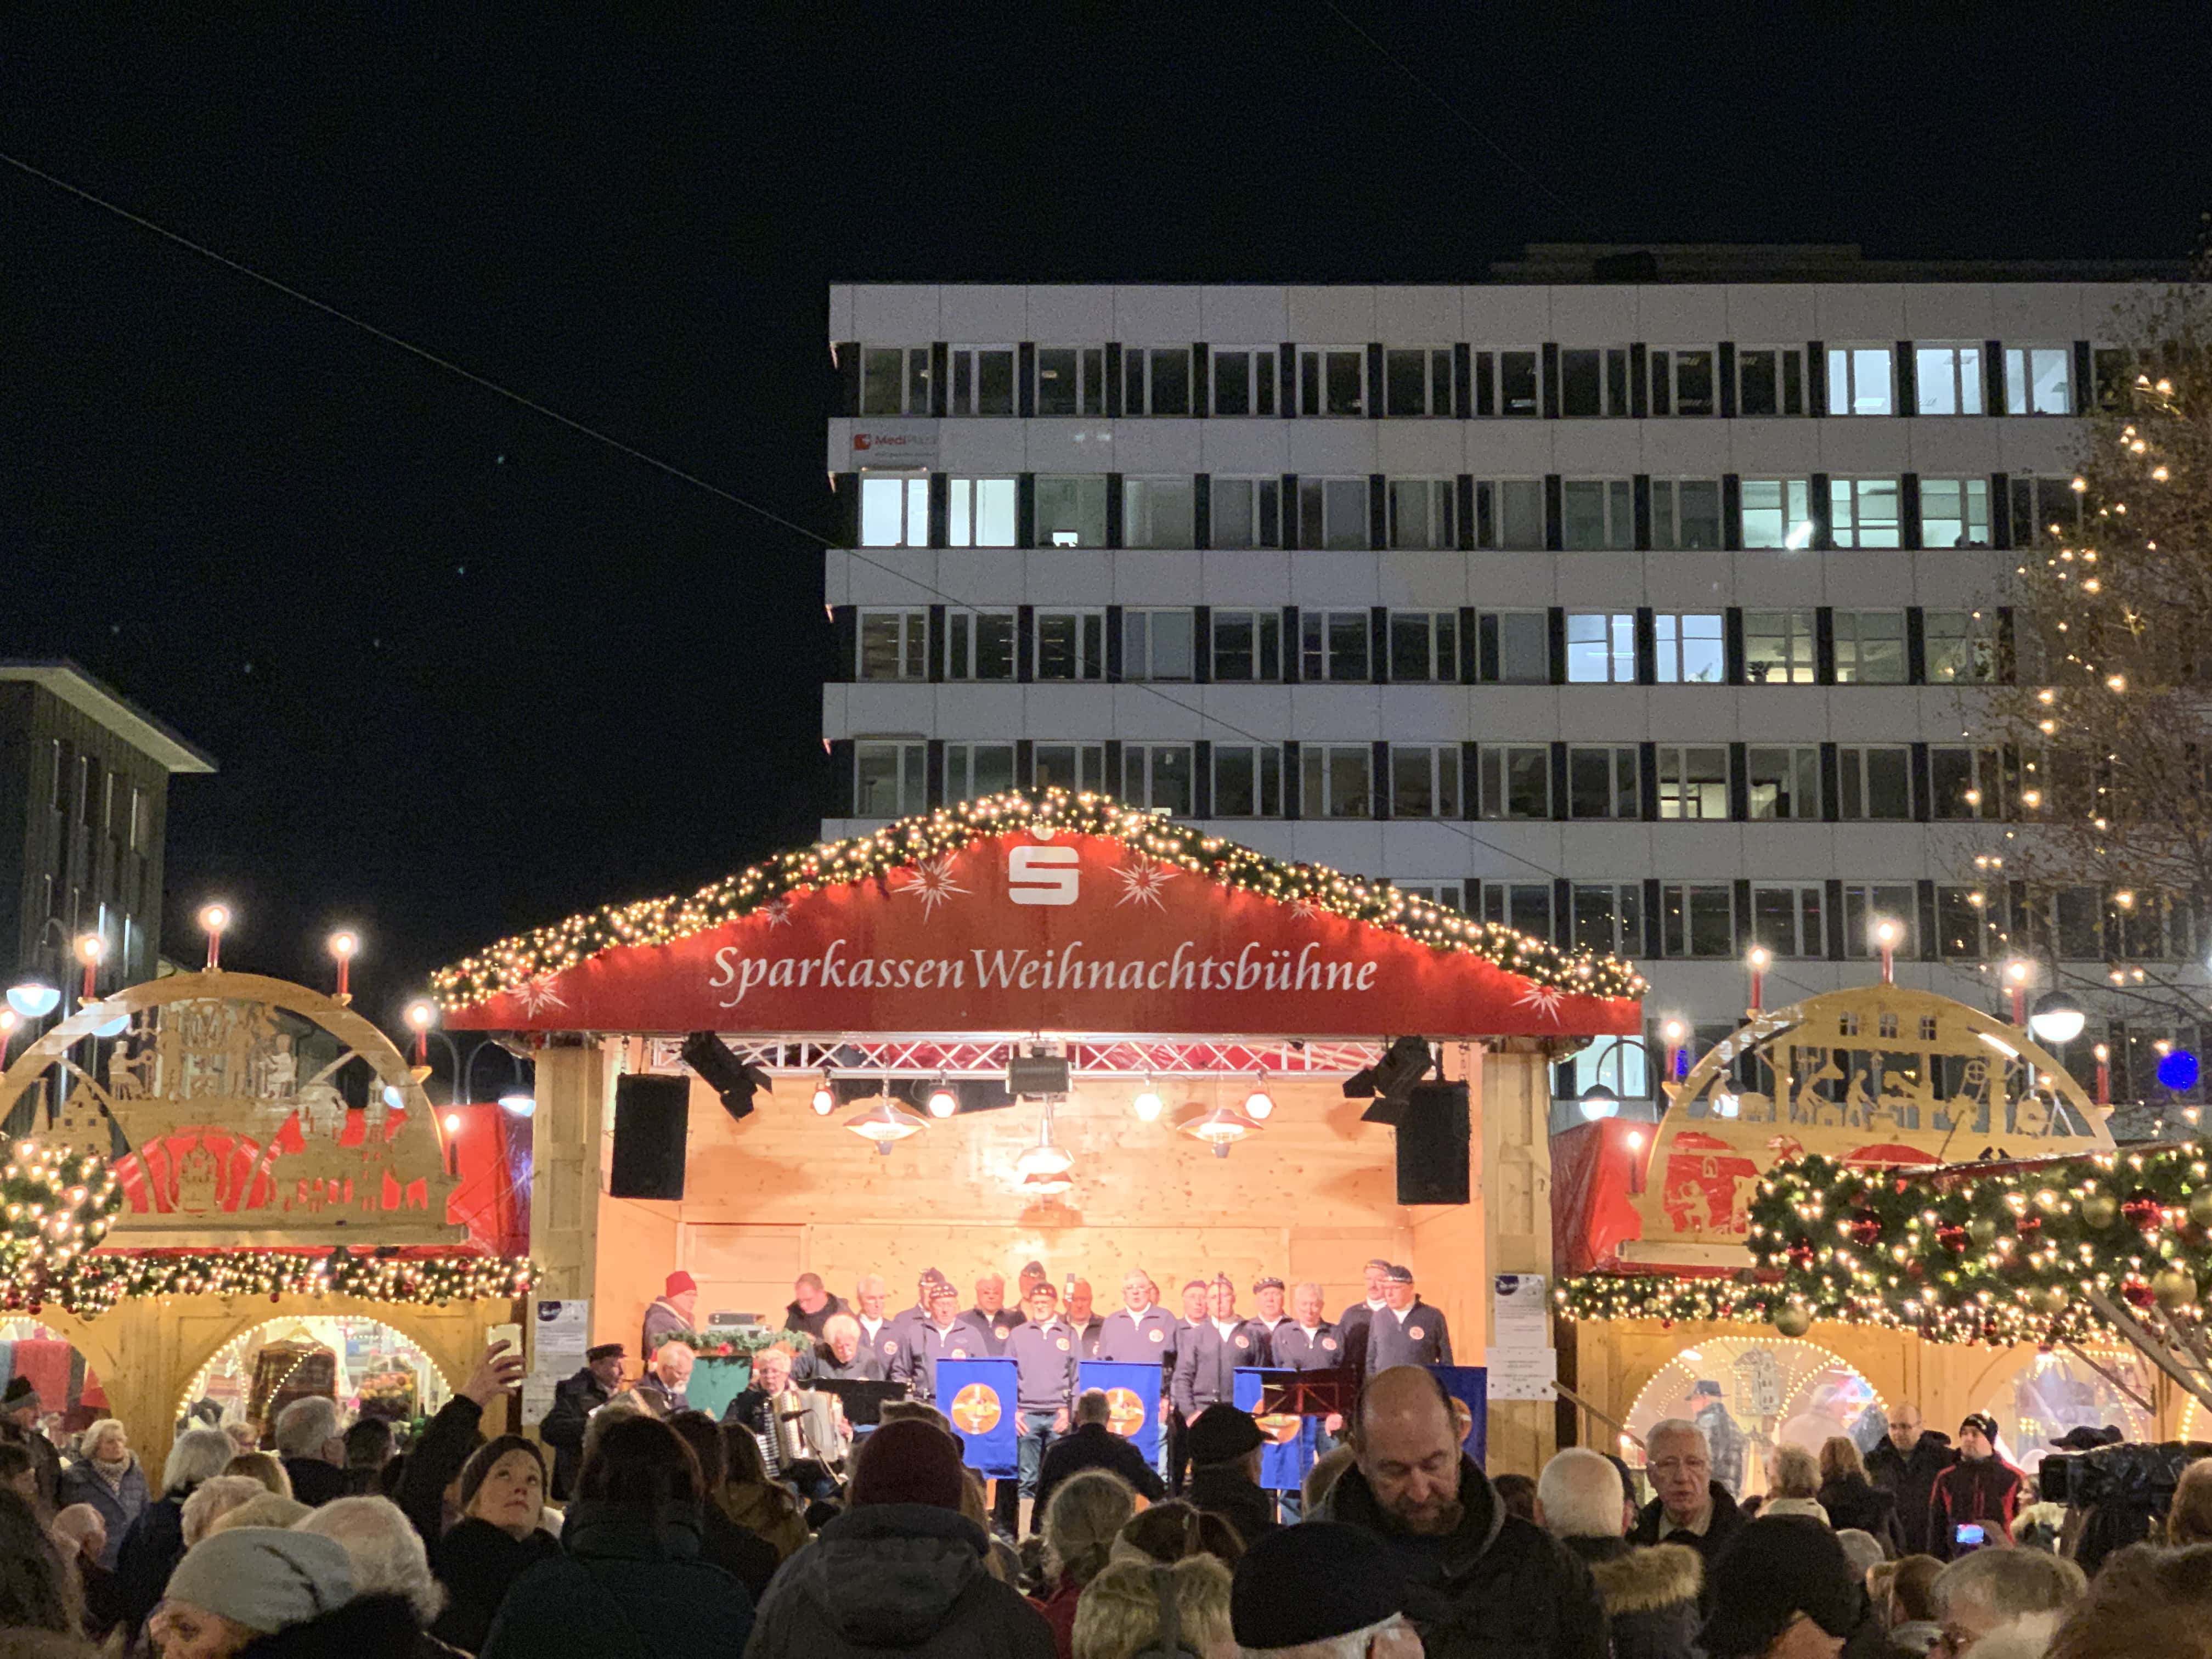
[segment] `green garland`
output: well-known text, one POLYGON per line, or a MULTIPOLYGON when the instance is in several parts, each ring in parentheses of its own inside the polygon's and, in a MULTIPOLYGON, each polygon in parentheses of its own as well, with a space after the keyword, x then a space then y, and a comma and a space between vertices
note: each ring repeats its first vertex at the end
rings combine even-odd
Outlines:
POLYGON ((804 1333, 752 1326, 732 1328, 720 1332, 670 1331, 661 1334, 661 1343, 679 1343, 690 1347, 703 1357, 716 1357, 726 1351, 732 1357, 749 1357, 781 1342, 804 1347, 811 1346, 811 1341, 804 1333))
POLYGON ((447 1010, 457 1010, 574 967, 599 951, 622 945, 660 945, 728 923, 790 896, 816 888, 884 879, 893 871, 964 848, 980 840, 1036 826, 1121 840, 1157 859, 1281 902, 1302 902, 1445 950, 1466 951, 1535 984, 1571 994, 1613 998, 1641 998, 1649 983, 1629 963, 1587 952, 1571 952, 1499 924, 1480 921, 1400 891, 1389 884, 1315 866, 1280 862, 1235 843, 1093 793, 1074 794, 1054 788, 1033 796, 1017 793, 991 796, 896 821, 870 835, 783 854, 708 886, 687 898, 671 896, 602 908, 501 942, 432 975, 433 990, 447 1010))
POLYGON ((442 1306, 459 1302, 511 1299, 527 1293, 536 1273, 528 1260, 459 1254, 424 1256, 359 1255, 340 1246, 326 1254, 252 1249, 82 1255, 58 1269, 40 1266, 10 1278, 0 1297, 0 1308, 35 1315, 49 1303, 82 1318, 96 1318, 127 1298, 207 1295, 266 1297, 274 1303, 290 1296, 340 1296, 388 1304, 442 1306))
POLYGON ((1769 1322, 1782 1310, 1785 1300, 1774 1285, 1750 1281, 1747 1273, 1735 1279, 1691 1279, 1661 1273, 1589 1273, 1566 1281, 1553 1293, 1557 1311, 1571 1321, 1592 1322, 1652 1318, 1664 1323, 1687 1322, 1769 1322))

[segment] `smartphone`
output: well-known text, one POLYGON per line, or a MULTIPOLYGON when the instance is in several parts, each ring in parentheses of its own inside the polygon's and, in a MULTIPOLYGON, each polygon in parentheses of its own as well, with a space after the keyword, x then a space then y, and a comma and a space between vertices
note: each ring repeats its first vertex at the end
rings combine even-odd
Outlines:
POLYGON ((1982 1524, 1974 1522, 1959 1522, 1954 1525, 1954 1554, 1964 1554, 1984 1547, 1987 1542, 1985 1528, 1982 1524))

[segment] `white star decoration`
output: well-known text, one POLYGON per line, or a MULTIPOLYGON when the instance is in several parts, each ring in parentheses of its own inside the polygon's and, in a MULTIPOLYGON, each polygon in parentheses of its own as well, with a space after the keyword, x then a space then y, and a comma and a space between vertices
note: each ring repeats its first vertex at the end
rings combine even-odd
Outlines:
POLYGON ((891 878, 895 891, 913 893, 919 898, 926 915, 933 915, 935 908, 957 895, 964 895, 969 890, 953 881, 951 869, 955 854, 946 854, 935 858, 923 860, 908 868, 893 872, 891 878))
POLYGON ((1124 891, 1116 902, 1117 907, 1134 902, 1146 904, 1164 910, 1161 892, 1167 883, 1176 878, 1175 869, 1137 854, 1131 864, 1115 867, 1114 873, 1122 884, 1124 891))
POLYGON ((1559 1006, 1565 994, 1561 988, 1551 985, 1532 983, 1528 993, 1516 1000, 1516 1006, 1526 1006, 1533 1007, 1536 1012, 1557 1023, 1560 1019, 1559 1006))
POLYGON ((526 1014, 533 1016, 549 1008, 562 1008, 567 1006, 565 1000, 555 988, 556 975, 546 973, 526 980, 513 988, 512 994, 526 1014))
POLYGON ((790 925, 791 907, 788 902, 781 899, 777 899, 763 907, 761 911, 771 929, 790 925))
POLYGON ((1288 908, 1291 916, 1301 921, 1311 921, 1318 919, 1322 914, 1322 908, 1310 896, 1301 896, 1289 902, 1288 908))

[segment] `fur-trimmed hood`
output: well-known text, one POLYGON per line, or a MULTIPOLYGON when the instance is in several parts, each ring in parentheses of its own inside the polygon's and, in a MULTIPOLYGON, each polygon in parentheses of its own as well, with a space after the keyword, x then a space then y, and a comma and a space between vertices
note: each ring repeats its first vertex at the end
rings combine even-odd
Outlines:
POLYGON ((1695 1550, 1683 1545, 1667 1543, 1646 1547, 1632 1547, 1619 1540, 1570 1539, 1562 1540, 1588 1564, 1609 1617, 1654 1612, 1697 1601, 1704 1584, 1704 1561, 1695 1550))

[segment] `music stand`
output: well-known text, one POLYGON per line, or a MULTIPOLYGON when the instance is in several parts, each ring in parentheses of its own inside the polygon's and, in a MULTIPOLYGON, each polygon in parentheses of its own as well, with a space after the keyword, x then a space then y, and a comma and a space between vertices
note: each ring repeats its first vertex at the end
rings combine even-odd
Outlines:
POLYGON ((1358 1389, 1358 1374, 1350 1367, 1273 1373, 1264 1377, 1261 1400, 1253 1416, 1291 1415, 1323 1418, 1334 1415, 1349 1419, 1355 1410, 1358 1389))
POLYGON ((847 1422, 855 1428, 878 1425, 881 1407, 887 1401, 906 1398, 908 1391, 904 1383, 855 1379, 816 1379, 807 1386, 835 1395, 842 1403, 847 1422))

